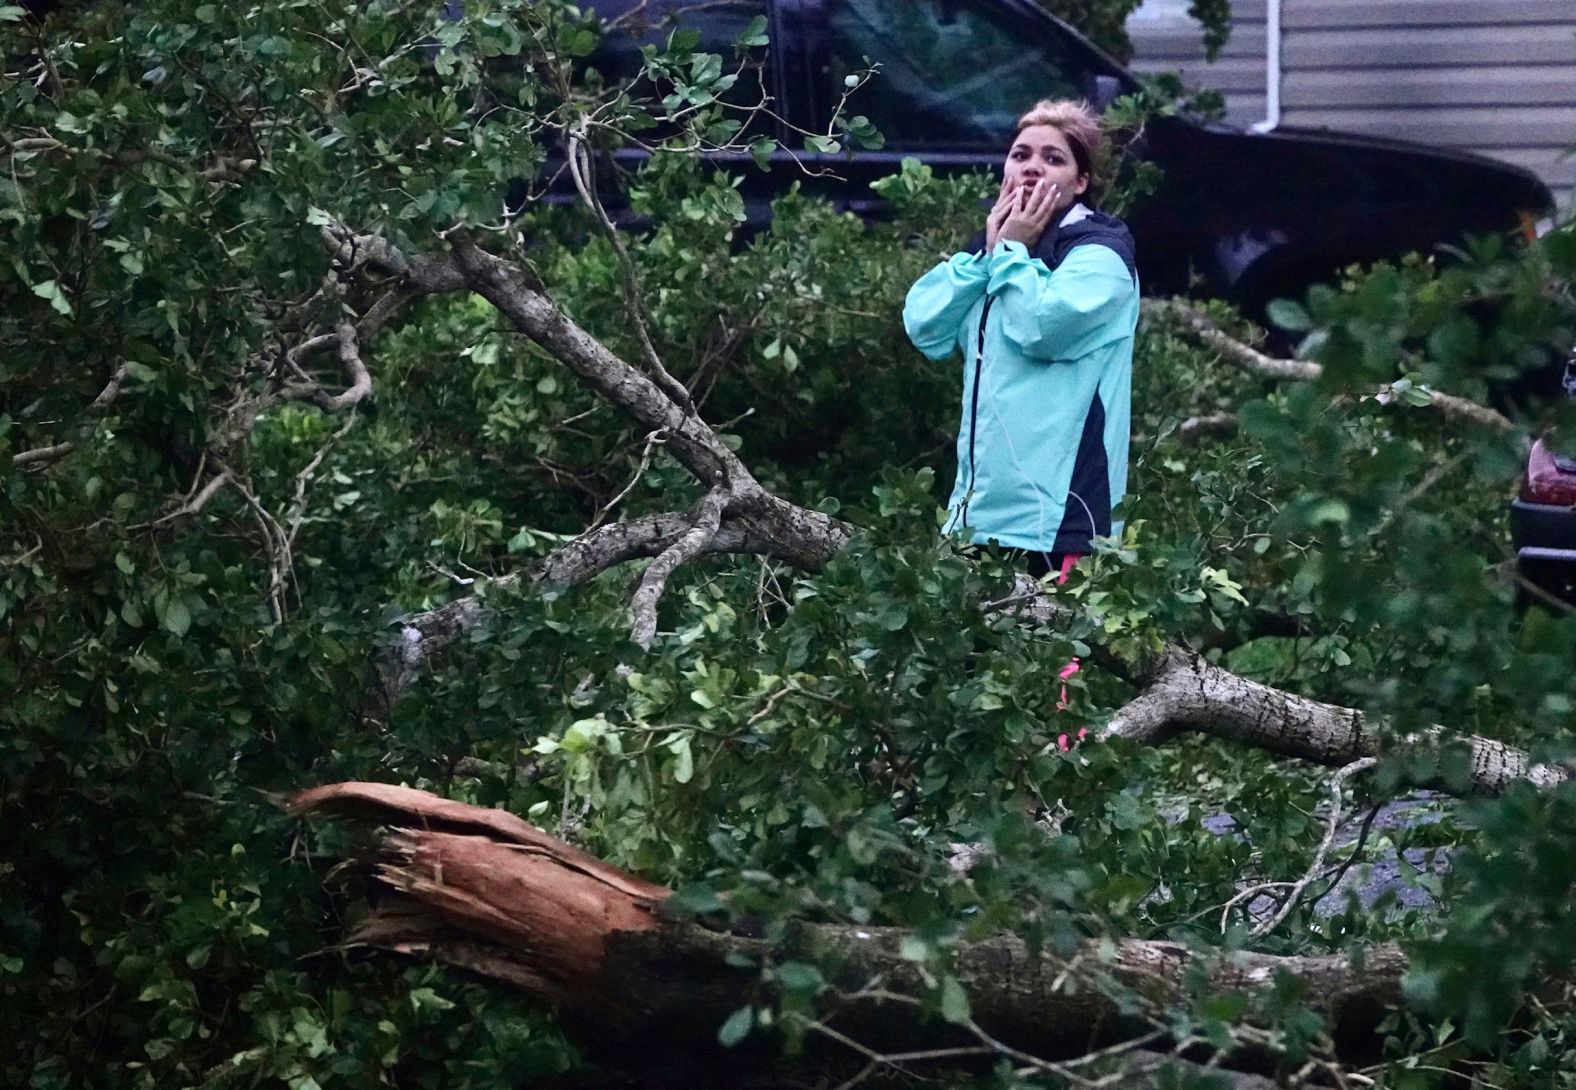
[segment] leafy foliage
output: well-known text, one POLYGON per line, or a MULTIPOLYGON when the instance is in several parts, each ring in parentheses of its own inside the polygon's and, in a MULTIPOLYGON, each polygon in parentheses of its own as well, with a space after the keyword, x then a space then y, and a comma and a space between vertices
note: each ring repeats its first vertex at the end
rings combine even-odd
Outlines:
MULTIPOLYGON (((677 35, 645 55, 660 94, 602 86, 583 71, 597 28, 567 4, 496 3, 450 23, 423 5, 287 3, 248 9, 166 0, 71 13, 35 31, 0 93, 8 168, 0 174, 0 232, 11 278, 0 287, 0 793, 12 894, 0 906, 0 1006, 15 1043, 0 1067, 14 1085, 516 1086, 578 1063, 548 1015, 451 972, 338 950, 355 899, 324 891, 339 834, 299 828, 275 807, 282 794, 329 779, 391 779, 518 812, 654 879, 679 884, 694 911, 907 924, 936 980, 935 1010, 958 1021, 969 1000, 945 969, 959 939, 1012 929, 1042 944, 1139 933, 1230 946, 1246 936, 1219 912, 1245 881, 1298 878, 1309 866, 1322 824, 1317 771, 1211 743, 1069 745, 1133 696, 1127 683, 1087 662, 1093 644, 1133 650, 1187 638, 1247 675, 1413 727, 1436 721, 1560 754, 1569 741, 1576 631, 1569 617, 1515 609, 1501 512, 1519 457, 1507 441, 1448 430, 1405 395, 1423 384, 1482 397, 1573 339, 1571 226, 1522 253, 1487 244, 1447 271, 1419 261, 1360 273, 1275 312, 1326 368, 1322 384, 1272 389, 1158 322, 1140 340, 1129 533, 1081 566, 1060 593, 1084 608, 1075 624, 1040 631, 976 608, 1009 581, 1001 558, 968 559, 935 535, 958 391, 955 369, 919 362, 895 319, 907 284, 975 225, 989 182, 908 165, 881 186, 893 219, 870 225, 793 192, 776 203, 771 229, 744 243, 736 180, 683 150, 656 155, 628 181, 648 228, 628 239, 659 351, 770 488, 851 519, 862 535, 822 573, 804 574, 749 558, 686 567, 663 600, 662 637, 639 659, 628 642, 627 573, 565 593, 488 591, 486 581, 545 553, 592 521, 687 506, 694 487, 675 462, 470 296, 424 301, 368 346, 372 399, 337 415, 305 399, 247 408, 290 365, 289 338, 333 323, 345 306, 317 232, 329 216, 383 230, 422 253, 455 223, 494 224, 513 180, 538 182, 564 125, 603 104, 637 133, 677 125, 672 141, 728 139, 729 64, 748 65, 759 31, 724 59, 677 35), (472 589, 489 595, 485 622, 390 709, 377 697, 390 621, 472 589), (1240 433, 1199 447, 1179 425, 1224 405, 1242 405, 1240 433), (1311 636, 1254 637, 1258 610, 1303 618, 1311 636), (986 841, 994 854, 965 878, 947 865, 955 842, 986 841), (236 483, 192 510, 219 457, 236 483), (1075 654, 1086 661, 1059 710, 1060 669, 1075 654), (29 454, 65 440, 75 449, 41 463, 29 454), (292 530, 286 566, 268 518, 292 530), (87 408, 123 370, 112 404, 87 408)), ((1456 844, 1458 905, 1443 921, 1401 909, 1314 911, 1312 897, 1265 943, 1294 953, 1402 937, 1424 958, 1388 1047, 1407 1079, 1435 1049, 1527 1079, 1570 1069, 1563 1022, 1523 1018, 1537 972, 1564 970, 1569 794, 1508 796, 1430 834, 1456 844)), ((582 212, 533 200, 505 237, 571 315, 628 359, 640 358, 616 251, 582 212)), ((1268 1018, 1287 1058, 1320 1046, 1322 1028, 1294 995, 1277 993, 1266 1010, 1207 994, 1170 1017, 1219 1038, 1251 1014, 1268 1018)), ((815 965, 761 965, 809 1012, 821 990, 815 965)), ((1410 774, 1404 762, 1379 771, 1380 788, 1410 774)), ((718 1029, 742 1038, 755 1012, 718 1029)))
MULTIPOLYGON (((1127 18, 1142 5, 1143 0, 1038 0, 1045 9, 1077 28, 1103 49, 1124 63, 1132 57, 1132 42, 1126 30, 1127 18)), ((1229 38, 1231 30, 1231 0, 1192 0, 1187 13, 1200 27, 1207 58, 1213 60, 1229 38)))

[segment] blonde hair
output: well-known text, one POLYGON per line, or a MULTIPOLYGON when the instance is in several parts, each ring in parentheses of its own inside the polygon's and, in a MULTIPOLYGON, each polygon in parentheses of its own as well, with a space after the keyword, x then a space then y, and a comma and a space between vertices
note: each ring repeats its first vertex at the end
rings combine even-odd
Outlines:
POLYGON ((1038 102, 1018 119, 1015 134, 1030 126, 1043 125, 1056 128, 1066 137, 1080 174, 1090 179, 1084 197, 1092 204, 1098 190, 1097 171, 1103 166, 1107 156, 1105 132, 1101 118, 1086 101, 1045 99, 1038 102))

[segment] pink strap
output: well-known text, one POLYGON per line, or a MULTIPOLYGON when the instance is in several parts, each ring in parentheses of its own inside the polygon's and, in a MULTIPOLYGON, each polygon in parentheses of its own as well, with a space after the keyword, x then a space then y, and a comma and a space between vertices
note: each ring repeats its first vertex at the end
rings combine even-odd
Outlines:
POLYGON ((1083 558, 1083 554, 1073 554, 1069 553, 1064 556, 1057 581, 1059 585, 1065 583, 1073 567, 1083 558))
MULTIPOLYGON (((1082 558, 1082 554, 1069 554, 1064 555, 1057 581, 1058 585, 1065 583, 1072 569, 1082 558)), ((1064 682, 1080 670, 1079 660, 1075 657, 1061 668, 1059 675, 1060 680, 1064 682)), ((1057 707, 1058 712, 1065 709, 1070 705, 1066 687, 1064 683, 1060 689, 1060 697, 1057 707)), ((1066 734, 1059 736, 1059 747, 1065 752, 1070 748, 1066 734)), ((1078 735, 1080 739, 1084 736, 1085 730, 1081 729, 1078 735)))

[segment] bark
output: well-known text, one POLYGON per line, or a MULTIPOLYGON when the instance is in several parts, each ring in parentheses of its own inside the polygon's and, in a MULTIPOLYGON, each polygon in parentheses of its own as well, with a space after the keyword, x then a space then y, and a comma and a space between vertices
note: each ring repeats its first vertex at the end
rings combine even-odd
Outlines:
MULTIPOLYGON (((841 549, 853 532, 851 527, 826 515, 793 505, 763 492, 734 513, 725 514, 719 526, 694 555, 741 554, 764 556, 810 571, 822 567, 841 549)), ((632 560, 661 556, 694 530, 694 519, 678 514, 660 514, 602 526, 568 543, 529 570, 490 581, 489 592, 508 591, 524 585, 575 587, 614 567, 632 560)), ((475 627, 486 614, 486 599, 470 595, 408 618, 402 624, 396 664, 386 682, 386 698, 394 699, 418 676, 428 660, 475 627)))
MULTIPOLYGON (((1241 369, 1271 379, 1316 382, 1323 376, 1323 366, 1313 361, 1271 357, 1228 335, 1205 312, 1178 300, 1150 300, 1143 305, 1146 315, 1173 318, 1195 338, 1220 352, 1224 359, 1241 369)), ((1523 428, 1493 409, 1459 396, 1428 390, 1429 406, 1452 418, 1501 432, 1520 433, 1523 428)), ((1180 429, 1185 439, 1232 430, 1236 422, 1227 414, 1215 414, 1209 417, 1189 419, 1180 429)), ((1389 404, 1395 397, 1387 386, 1371 395, 1382 404, 1389 404)))
MULTIPOLYGON (((696 411, 686 395, 679 397, 621 359, 555 305, 531 271, 488 254, 462 233, 455 236, 452 260, 409 257, 380 237, 337 228, 324 231, 339 264, 395 277, 412 292, 423 294, 467 287, 484 297, 521 333, 545 349, 626 416, 663 440, 666 447, 708 490, 690 520, 664 515, 590 531, 526 576, 571 586, 623 561, 650 555, 659 558, 643 579, 632 606, 635 642, 648 647, 656 629, 656 603, 670 575, 683 563, 705 553, 744 551, 777 557, 801 566, 820 567, 844 545, 851 531, 844 523, 770 495, 696 411)), ((481 603, 472 599, 412 618, 403 628, 399 660, 387 695, 396 697, 430 654, 473 626, 483 613, 481 603)))
MULTIPOLYGON (((1254 682, 1212 664, 1196 654, 1172 646, 1145 671, 1148 682, 1138 697, 1111 718, 1105 733, 1145 743, 1156 743, 1177 730, 1191 729, 1280 754, 1338 767, 1363 758, 1392 755, 1410 749, 1444 756, 1453 746, 1466 749, 1469 792, 1476 794, 1497 794, 1520 780, 1541 788, 1555 787, 1570 775, 1564 768, 1533 762, 1524 751, 1477 735, 1454 734, 1438 726, 1412 736, 1392 740, 1359 710, 1321 702, 1254 682)), ((1423 783, 1448 791, 1459 791, 1461 785, 1441 770, 1423 783)))
MULTIPOLYGON (((1353 1055, 1365 1053, 1385 1012, 1397 1003, 1405 958, 1394 946, 1375 947, 1359 957, 1302 957, 1196 949, 1169 942, 1088 940, 1068 955, 1033 950, 1011 934, 957 946, 952 969, 969 993, 972 1025, 951 1025, 903 1000, 930 992, 922 967, 902 956, 904 929, 798 923, 780 944, 678 918, 662 908, 671 891, 620 871, 504 812, 455 803, 410 788, 349 782, 308 791, 291 802, 294 813, 333 813, 383 825, 373 859, 376 877, 389 891, 348 942, 438 960, 472 971, 554 1006, 590 1052, 606 1057, 695 1054, 733 1065, 772 1062, 762 1045, 724 1054, 715 1040, 718 1027, 744 1005, 771 1006, 776 998, 756 967, 791 958, 813 960, 828 977, 817 1019, 867 1048, 887 1053, 993 1042, 1049 1061, 1083 1056, 1093 1050, 1154 1033, 1154 1016, 1173 1003, 1186 1003, 1189 985, 1202 975, 1211 993, 1258 992, 1284 974, 1299 980, 1311 1005, 1329 1018, 1334 1039, 1353 1055)), ((812 1033, 807 1041, 811 1060, 848 1060, 847 1047, 812 1033)))
POLYGON ((698 506, 692 525, 645 570, 631 602, 631 609, 634 619, 632 638, 643 650, 649 650, 657 630, 657 604, 672 573, 682 564, 698 556, 715 537, 720 528, 722 513, 728 498, 726 491, 715 489, 706 494, 698 506))
MULTIPOLYGON (((95 425, 89 421, 78 426, 78 438, 19 452, 13 457, 12 464, 19 468, 35 470, 46 469, 71 454, 92 432, 95 425)), ((116 369, 107 383, 87 407, 86 416, 93 417, 101 415, 117 400, 129 371, 128 364, 122 363, 116 369)))

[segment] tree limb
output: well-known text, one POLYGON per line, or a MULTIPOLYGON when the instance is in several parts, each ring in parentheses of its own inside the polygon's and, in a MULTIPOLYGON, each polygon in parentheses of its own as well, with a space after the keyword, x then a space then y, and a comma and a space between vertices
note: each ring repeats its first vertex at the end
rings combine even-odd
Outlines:
MULTIPOLYGON (((91 430, 91 425, 79 427, 79 438, 20 452, 13 459, 13 465, 37 471, 52 465, 73 452, 81 441, 91 430)), ((129 371, 129 363, 121 362, 107 383, 89 405, 86 411, 90 416, 96 416, 107 410, 118 397, 129 371)))
MULTIPOLYGON (((1329 704, 1254 682, 1212 664, 1198 654, 1173 646, 1146 668, 1147 683, 1138 697, 1110 719, 1105 734, 1151 744, 1175 730, 1191 729, 1279 754, 1337 767, 1365 758, 1387 756, 1402 750, 1444 750, 1453 745, 1465 745, 1469 758, 1468 790, 1476 794, 1496 794, 1519 780, 1549 788, 1565 781, 1570 774, 1558 766, 1534 763, 1524 751, 1482 736, 1453 734, 1440 726, 1390 743, 1360 710, 1329 704)), ((1442 769, 1428 784, 1448 791, 1457 789, 1442 769)))
MULTIPOLYGON (((1142 305, 1144 313, 1150 317, 1171 318, 1198 340, 1220 352, 1222 357, 1242 370, 1270 379, 1316 382, 1323 376, 1323 366, 1312 361, 1271 357, 1225 333, 1207 313, 1183 301, 1174 300, 1145 300, 1142 305)), ((1431 406, 1448 416, 1502 432, 1520 434, 1524 429, 1497 411, 1468 399, 1424 388, 1431 406)), ((1224 418, 1230 414, 1215 414, 1207 418, 1192 418, 1182 429, 1184 436, 1193 438, 1228 430, 1231 423, 1224 418)), ((1371 395, 1381 404, 1389 404, 1395 396, 1386 385, 1371 395)))
MULTIPOLYGON (((493 579, 485 585, 489 592, 507 591, 528 584, 575 587, 624 562, 662 555, 695 528, 694 518, 671 512, 600 526, 569 542, 526 571, 493 579)), ((806 568, 820 567, 842 546, 851 530, 826 516, 797 509, 783 511, 768 503, 753 511, 727 512, 696 554, 746 554, 767 557, 806 568)), ((396 665, 385 683, 389 700, 397 697, 419 674, 428 660, 480 623, 487 609, 485 597, 473 594, 406 618, 402 625, 396 665)), ((787 509, 793 506, 774 500, 787 509)))
POLYGON ((648 367, 657 383, 670 398, 687 412, 693 414, 695 409, 689 390, 666 369, 650 336, 650 320, 638 271, 617 228, 608 215, 596 191, 594 160, 585 147, 585 118, 570 130, 567 145, 567 164, 582 202, 592 213, 612 248, 621 271, 626 302, 648 367))
POLYGON ((1234 434, 1239 425, 1239 419, 1236 413, 1227 411, 1217 412, 1189 417, 1176 427, 1176 436, 1185 443, 1196 443, 1212 437, 1234 434))
POLYGON ((632 623, 632 639, 644 650, 649 650, 655 635, 657 622, 656 607, 670 576, 680 565, 699 555, 717 532, 728 497, 727 491, 719 488, 708 491, 698 505, 692 526, 648 566, 631 601, 632 623))
POLYGON ((1342 767, 1332 779, 1330 786, 1331 806, 1326 832, 1306 873, 1292 887, 1276 913, 1253 928, 1252 937, 1259 938, 1272 931, 1290 915, 1306 887, 1320 872, 1339 828, 1342 814, 1342 789, 1345 781, 1351 776, 1371 768, 1378 762, 1375 758, 1365 757, 1342 767))
POLYGON ((314 381, 286 387, 284 394, 289 399, 309 398, 326 411, 337 412, 356 405, 372 392, 372 383, 370 374, 360 355, 357 326, 346 318, 337 323, 335 334, 326 339, 337 343, 339 356, 351 382, 340 394, 331 395, 314 381))

